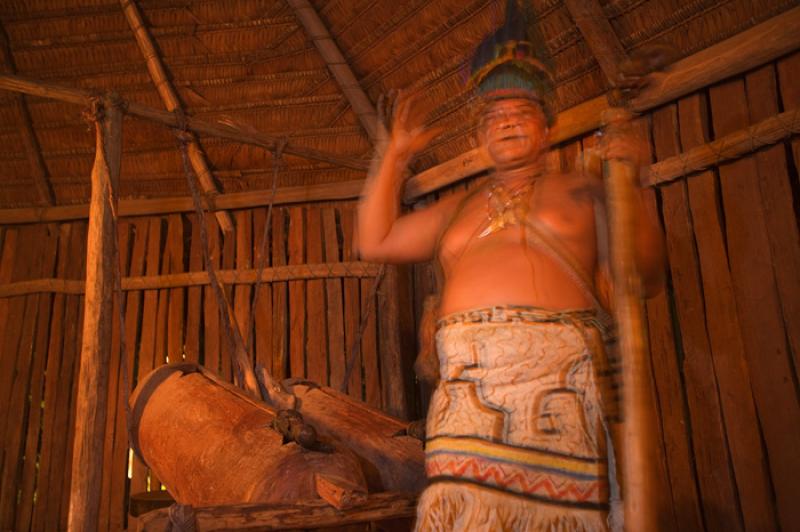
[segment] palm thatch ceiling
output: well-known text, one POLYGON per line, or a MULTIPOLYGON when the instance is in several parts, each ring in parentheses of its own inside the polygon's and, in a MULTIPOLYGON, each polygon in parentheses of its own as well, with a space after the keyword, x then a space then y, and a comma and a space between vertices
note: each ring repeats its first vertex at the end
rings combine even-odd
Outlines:
MULTIPOLYGON (((287 137, 288 143, 367 161, 372 151, 370 139, 314 43, 287 0, 137 0, 144 21, 186 113, 212 121, 230 119, 269 134, 287 137)), ((433 121, 446 130, 417 161, 415 170, 423 170, 470 149, 470 124, 463 84, 468 56, 484 36, 503 21, 503 1, 494 0, 310 0, 373 106, 392 89, 421 89, 433 121)), ((119 0, 3 0, 0 5, 2 71, 68 86, 119 93, 126 100, 164 109, 119 0)), ((37 206, 43 202, 34 184, 31 149, 41 158, 56 204, 87 203, 89 196, 89 177, 94 155, 94 135, 78 106, 24 96, 25 112, 20 112, 20 97, 0 90, 0 207, 37 206), (26 120, 31 122, 35 143, 25 142, 26 120)), ((626 53, 655 42, 673 45, 680 59, 797 5, 796 0, 599 0, 600 9, 626 53)), ((610 85, 564 0, 531 0, 540 31, 555 62, 557 110, 562 110, 607 91, 610 85)), ((156 197, 189 194, 173 131, 134 119, 125 119, 121 197, 156 197)), ((272 154, 265 149, 212 138, 199 139, 221 191, 232 192, 270 187, 272 154)), ((363 178, 363 172, 286 155, 279 186, 331 183, 363 178)))

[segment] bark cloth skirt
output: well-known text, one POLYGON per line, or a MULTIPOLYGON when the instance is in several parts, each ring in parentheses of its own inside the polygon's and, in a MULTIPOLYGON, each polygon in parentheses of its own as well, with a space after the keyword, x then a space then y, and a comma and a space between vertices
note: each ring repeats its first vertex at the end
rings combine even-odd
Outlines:
POLYGON ((436 340, 442 376, 432 398, 427 420, 426 471, 430 484, 423 493, 418 506, 416 530, 423 531, 607 531, 609 488, 606 432, 597 367, 597 333, 605 330, 592 310, 552 311, 529 307, 492 307, 449 315, 439 320, 436 340))

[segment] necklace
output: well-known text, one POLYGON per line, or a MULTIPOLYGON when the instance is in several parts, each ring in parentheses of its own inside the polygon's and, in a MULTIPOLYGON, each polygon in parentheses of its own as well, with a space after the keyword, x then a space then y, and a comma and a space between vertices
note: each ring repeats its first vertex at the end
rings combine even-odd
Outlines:
POLYGON ((512 190, 499 183, 491 183, 487 197, 487 210, 488 226, 477 238, 483 238, 510 226, 519 225, 525 218, 528 208, 529 193, 535 185, 533 180, 526 184, 512 190))

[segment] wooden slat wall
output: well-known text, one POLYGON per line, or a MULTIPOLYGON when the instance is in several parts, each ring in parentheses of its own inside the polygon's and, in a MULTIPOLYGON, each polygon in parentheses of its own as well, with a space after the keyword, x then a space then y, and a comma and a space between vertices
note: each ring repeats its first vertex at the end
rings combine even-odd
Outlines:
MULTIPOLYGON (((0 299, 0 413, 0 530, 57 530, 65 527, 70 460, 70 430, 74 421, 74 383, 80 346, 82 295, 39 294, 0 299)), ((398 332, 383 331, 398 320, 396 307, 385 302, 397 300, 398 274, 391 274, 373 298, 374 279, 351 277, 261 284, 253 329, 247 332, 254 285, 237 285, 226 290, 242 333, 254 343, 254 360, 281 377, 311 378, 339 389, 344 377, 346 360, 356 339, 362 313, 372 308, 368 329, 356 351, 356 364, 347 389, 349 394, 398 415, 407 415, 405 387, 414 378, 395 373, 409 367, 398 358, 413 359, 413 353, 403 353, 398 332), (378 328, 385 337, 378 341, 378 328)), ((232 379, 227 336, 220 323, 216 301, 209 286, 124 292, 121 304, 125 312, 126 363, 120 359, 120 329, 115 324, 110 384, 110 405, 104 449, 105 464, 99 529, 119 531, 126 525, 126 499, 131 493, 161 489, 161 481, 136 459, 130 464, 124 405, 126 380, 132 386, 161 364, 183 360, 198 361, 232 379)), ((309 262, 335 262, 354 259, 352 236, 355 204, 340 202, 275 209, 267 244, 267 266, 309 262)), ((86 235, 86 223, 0 227, 0 283, 52 276, 67 279, 83 279, 86 235)), ((162 274, 204 270, 199 225, 194 216, 171 215, 121 220, 118 228, 123 275, 162 274)), ((237 232, 225 238, 211 217, 207 221, 213 261, 218 267, 248 269, 257 264, 266 217, 266 208, 234 212, 237 232)))
MULTIPOLYGON (((800 140, 796 137, 748 156, 647 191, 646 199, 658 212, 664 226, 669 259, 666 290, 646 302, 654 389, 659 407, 660 501, 663 530, 753 531, 800 530, 800 506, 796 504, 800 474, 800 409, 798 379, 800 355, 800 212, 800 140)), ((659 161, 800 105, 800 52, 667 105, 637 120, 634 127, 648 140, 654 161, 659 161)), ((435 289, 431 264, 414 266, 413 307, 418 324, 424 298, 435 289)), ((568 171, 577 155, 597 141, 592 134, 553 149, 549 161, 568 171)), ((424 411, 429 390, 419 389, 417 403, 424 411)), ((435 196, 452 193, 460 184, 435 196)))

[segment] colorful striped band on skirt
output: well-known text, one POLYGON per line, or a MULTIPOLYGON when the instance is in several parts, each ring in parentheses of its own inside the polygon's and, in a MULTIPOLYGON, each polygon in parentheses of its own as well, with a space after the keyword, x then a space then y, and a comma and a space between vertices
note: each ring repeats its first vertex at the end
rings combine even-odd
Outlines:
POLYGON ((431 482, 442 480, 471 482, 539 501, 590 509, 607 509, 608 494, 607 461, 595 458, 582 458, 529 448, 515 447, 473 438, 459 438, 439 437, 428 441, 426 445, 426 472, 431 482))

